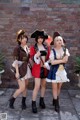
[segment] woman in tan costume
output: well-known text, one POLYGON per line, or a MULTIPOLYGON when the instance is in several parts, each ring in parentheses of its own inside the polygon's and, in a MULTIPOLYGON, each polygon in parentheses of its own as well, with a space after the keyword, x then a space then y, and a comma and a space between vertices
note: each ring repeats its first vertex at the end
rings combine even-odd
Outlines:
POLYGON ((29 49, 27 45, 28 39, 27 35, 25 34, 24 30, 19 30, 17 34, 17 41, 18 43, 17 48, 16 46, 13 53, 14 59, 14 61, 12 65, 15 69, 15 76, 18 83, 19 88, 17 89, 10 99, 9 106, 10 108, 14 109, 14 102, 17 97, 22 93, 23 97, 22 98, 22 106, 21 104, 22 109, 26 109, 26 90, 28 83, 28 79, 31 78, 31 72, 29 66, 29 60, 30 56, 29 53, 29 49))

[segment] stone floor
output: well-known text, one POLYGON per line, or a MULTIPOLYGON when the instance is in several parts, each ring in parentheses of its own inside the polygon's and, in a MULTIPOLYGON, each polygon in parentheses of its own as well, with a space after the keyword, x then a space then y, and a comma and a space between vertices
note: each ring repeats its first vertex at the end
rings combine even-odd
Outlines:
POLYGON ((54 111, 54 107, 52 105, 52 93, 51 89, 47 89, 46 91, 45 100, 46 105, 46 109, 43 110, 39 108, 39 99, 40 93, 38 94, 37 101, 38 112, 37 114, 33 114, 31 110, 31 102, 32 90, 28 90, 28 95, 26 100, 27 108, 26 110, 22 110, 21 107, 21 95, 17 98, 14 105, 15 109, 13 109, 13 110, 9 108, 9 99, 12 94, 15 90, 16 89, 12 89, 8 88, 9 89, 0 89, 0 91, 4 91, 3 92, 1 96, 0 94, 0 120, 7 120, 5 119, 1 119, 1 117, 5 117, 1 115, 3 115, 3 114, 7 113, 7 119, 8 120, 79 120, 80 118, 80 98, 75 96, 80 94, 80 89, 71 90, 71 89, 68 90, 62 89, 60 97, 60 112, 59 114, 54 111))

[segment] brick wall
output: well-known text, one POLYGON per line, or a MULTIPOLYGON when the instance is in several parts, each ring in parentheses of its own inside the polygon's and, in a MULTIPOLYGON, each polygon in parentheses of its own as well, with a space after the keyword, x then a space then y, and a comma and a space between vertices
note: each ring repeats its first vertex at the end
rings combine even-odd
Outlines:
POLYGON ((75 83, 77 82, 77 78, 76 77, 73 73, 74 63, 74 57, 80 55, 80 14, 80 1, 78 0, 72 0, 74 1, 66 0, 68 1, 64 0, 0 0, 0 50, 5 56, 6 67, 5 68, 5 72, 2 76, 3 84, 4 87, 16 86, 16 82, 14 80, 13 76, 10 72, 10 67, 13 60, 12 53, 13 50, 16 44, 16 32, 20 29, 22 28, 25 29, 29 37, 29 45, 33 44, 34 42, 34 40, 30 39, 30 34, 36 29, 44 29, 48 34, 52 36, 54 31, 59 31, 61 34, 65 39, 67 43, 67 47, 69 48, 71 55, 68 63, 67 66, 68 75, 71 81, 71 83, 75 83))

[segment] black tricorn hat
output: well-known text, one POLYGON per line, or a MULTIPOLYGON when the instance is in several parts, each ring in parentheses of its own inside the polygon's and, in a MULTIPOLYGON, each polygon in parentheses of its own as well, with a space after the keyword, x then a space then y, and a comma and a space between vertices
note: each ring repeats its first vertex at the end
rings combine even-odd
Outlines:
POLYGON ((34 31, 31 35, 31 38, 37 38, 39 36, 43 37, 44 39, 48 39, 48 36, 46 32, 42 30, 43 31, 38 30, 34 31))

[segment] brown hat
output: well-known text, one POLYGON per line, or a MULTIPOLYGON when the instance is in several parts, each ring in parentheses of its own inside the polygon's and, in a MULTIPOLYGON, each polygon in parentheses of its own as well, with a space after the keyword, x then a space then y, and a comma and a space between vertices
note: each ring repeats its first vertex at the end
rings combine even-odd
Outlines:
MULTIPOLYGON (((53 37, 53 41, 51 43, 52 46, 54 43, 54 39, 59 36, 61 37, 60 33, 58 32, 54 32, 53 37)), ((66 43, 64 39, 63 38, 63 42, 66 43)))
POLYGON ((35 31, 31 34, 31 38, 37 38, 39 36, 43 37, 44 39, 48 39, 48 36, 45 31, 41 31, 37 30, 35 31))
POLYGON ((22 34, 23 35, 24 35, 25 31, 21 29, 17 32, 17 40, 18 42, 20 38, 22 34))
POLYGON ((53 37, 53 41, 56 37, 60 36, 59 32, 54 32, 53 37))

